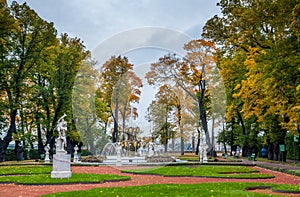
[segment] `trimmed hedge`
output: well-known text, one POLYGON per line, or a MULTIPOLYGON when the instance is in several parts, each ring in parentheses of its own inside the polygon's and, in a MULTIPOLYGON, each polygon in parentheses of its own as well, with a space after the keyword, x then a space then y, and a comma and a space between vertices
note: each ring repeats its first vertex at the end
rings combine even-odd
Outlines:
MULTIPOLYGON (((6 151, 5 160, 8 161, 16 161, 17 159, 15 153, 13 149, 7 149, 6 151)), ((29 153, 30 160, 31 159, 40 159, 40 153, 39 155, 38 150, 32 149, 31 149, 29 153)), ((23 157, 24 159, 28 159, 28 151, 25 150, 23 153, 23 157)))
POLYGON ((283 168, 278 167, 274 167, 263 165, 261 165, 257 164, 257 166, 268 169, 275 171, 281 172, 284 173, 293 175, 298 176, 300 177, 300 171, 298 170, 290 170, 283 168))

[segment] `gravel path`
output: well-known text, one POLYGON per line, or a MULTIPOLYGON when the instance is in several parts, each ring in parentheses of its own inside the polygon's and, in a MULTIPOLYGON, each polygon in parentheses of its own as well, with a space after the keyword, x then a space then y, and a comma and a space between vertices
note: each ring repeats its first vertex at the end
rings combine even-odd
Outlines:
MULTIPOLYGON (((115 187, 132 186, 152 184, 165 184, 169 183, 180 184, 193 184, 206 182, 256 182, 290 184, 300 185, 300 177, 290 175, 261 168, 259 167, 253 167, 261 172, 259 173, 266 173, 275 175, 275 178, 269 179, 230 179, 189 177, 167 177, 148 175, 138 175, 122 173, 121 174, 120 170, 133 168, 139 168, 136 166, 123 166, 119 167, 105 166, 92 167, 86 166, 72 166, 72 173, 89 173, 112 174, 127 175, 131 177, 131 180, 127 181, 115 182, 108 182, 100 184, 83 184, 61 185, 33 186, 22 185, 8 184, 0 184, 0 197, 4 196, 17 197, 31 197, 58 192, 70 191, 79 190, 88 190, 93 188, 108 187, 115 187)), ((261 192, 271 192, 266 190, 261 192)), ((300 195, 290 195, 293 196, 300 196, 300 195)), ((285 193, 284 196, 288 196, 285 193)))

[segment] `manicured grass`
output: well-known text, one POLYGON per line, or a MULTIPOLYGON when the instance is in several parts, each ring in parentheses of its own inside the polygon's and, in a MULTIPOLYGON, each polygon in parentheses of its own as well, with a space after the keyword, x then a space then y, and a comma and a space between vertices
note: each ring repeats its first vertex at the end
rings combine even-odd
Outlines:
POLYGON ((52 166, 50 165, 15 165, 11 166, 0 166, 0 176, 3 175, 8 175, 29 174, 35 174, 46 173, 50 173, 52 170, 52 166))
POLYGON ((105 188, 98 188, 90 190, 84 191, 78 191, 59 193, 51 194, 45 196, 54 196, 58 197, 62 196, 74 196, 78 197, 82 196, 86 197, 93 196, 130 196, 141 196, 145 197, 152 196, 168 196, 173 197, 182 196, 186 197, 201 196, 222 196, 241 197, 245 196, 249 197, 264 196, 269 196, 271 195, 254 193, 245 190, 245 188, 257 186, 272 186, 273 189, 277 187, 286 188, 295 190, 299 190, 299 186, 295 186, 283 185, 278 186, 273 184, 259 183, 203 183, 201 184, 167 184, 139 186, 129 187, 105 188))
POLYGON ((29 184, 34 184, 38 185, 49 184, 57 184, 80 183, 99 183, 105 181, 119 181, 128 180, 131 178, 128 176, 124 176, 105 174, 74 174, 74 172, 70 178, 62 178, 64 179, 56 178, 51 178, 52 165, 15 165, 11 166, 0 166, 0 183, 6 183, 29 184), (11 176, 4 176, 9 175, 11 176), (18 175, 20 176, 13 176, 18 175))
POLYGON ((157 168, 145 169, 128 170, 124 170, 121 172, 125 172, 141 174, 151 174, 167 176, 189 176, 210 177, 233 178, 274 178, 274 176, 273 175, 265 174, 258 174, 257 171, 256 171, 249 167, 243 166, 233 166, 205 165, 201 165, 199 166, 166 166, 157 168))
POLYGON ((300 186, 294 185, 287 185, 279 184, 277 185, 273 187, 272 186, 272 190, 287 191, 300 193, 300 186))
POLYGON ((13 176, 0 176, 0 183, 8 183, 29 184, 39 185, 48 184, 59 184, 80 183, 98 183, 106 181, 121 181, 128 180, 131 178, 128 176, 122 176, 110 174, 74 174, 69 178, 51 178, 51 174, 39 174, 35 175, 13 176))

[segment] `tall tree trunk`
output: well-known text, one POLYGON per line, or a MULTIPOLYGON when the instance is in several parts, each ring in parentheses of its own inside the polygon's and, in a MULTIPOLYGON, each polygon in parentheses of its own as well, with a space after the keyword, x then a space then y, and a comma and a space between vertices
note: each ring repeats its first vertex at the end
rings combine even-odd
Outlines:
POLYGON ((168 151, 168 132, 167 125, 166 123, 165 134, 165 153, 169 152, 168 151))
POLYGON ((172 137, 172 151, 174 154, 175 150, 175 139, 176 138, 172 137))
POLYGON ((8 130, 7 134, 2 141, 2 139, 0 139, 0 162, 6 161, 5 160, 5 156, 7 148, 9 144, 12 140, 12 134, 16 132, 16 121, 17 109, 13 109, 10 115, 10 126, 8 130))
POLYGON ((269 137, 267 140, 268 149, 267 147, 268 155, 268 160, 273 160, 273 153, 274 155, 273 151, 274 153, 273 143, 271 143, 269 137))
POLYGON ((165 127, 165 152, 168 152, 168 137, 169 139, 168 130, 168 108, 166 108, 166 112, 165 127))
POLYGON ((236 112, 238 117, 238 119, 241 125, 242 129, 243 137, 244 135, 245 139, 242 146, 242 156, 245 157, 249 155, 251 151, 248 143, 248 135, 246 133, 246 128, 241 114, 239 110, 237 108, 236 112))
POLYGON ((198 155, 199 153, 200 137, 200 131, 197 127, 197 142, 195 154, 198 155))
POLYGON ((230 148, 231 150, 230 155, 232 155, 232 152, 234 148, 234 125, 235 123, 233 119, 232 121, 232 127, 230 135, 230 148))
POLYGON ((14 151, 17 159, 17 161, 21 161, 24 160, 23 155, 24 151, 23 146, 21 142, 22 141, 16 140, 15 141, 15 147, 14 151))
POLYGON ((215 144, 214 133, 215 123, 215 119, 213 116, 212 121, 212 133, 211 131, 212 134, 211 139, 212 137, 211 144, 212 142, 212 147, 210 155, 213 156, 214 156, 213 152, 215 148, 215 144))
POLYGON ((118 140, 118 109, 119 111, 118 106, 118 100, 116 97, 116 105, 114 117, 114 126, 112 139, 113 143, 114 143, 118 142, 119 138, 118 140))
POLYGON ((210 148, 211 150, 212 146, 210 142, 210 138, 208 130, 207 122, 206 117, 206 110, 204 108, 203 103, 201 100, 199 103, 200 115, 200 119, 202 127, 203 131, 204 130, 206 137, 206 142, 208 146, 209 150, 210 148))
POLYGON ((178 115, 178 124, 180 132, 180 149, 181 155, 184 155, 184 138, 182 126, 181 121, 182 118, 181 113, 181 108, 180 103, 177 107, 178 115))
POLYGON ((193 133, 192 140, 192 152, 195 152, 195 137, 193 133))
POLYGON ((228 155, 227 150, 226 143, 224 143, 224 149, 225 155, 228 155))
POLYGON ((206 89, 206 81, 203 79, 205 75, 205 65, 203 65, 202 68, 202 73, 200 77, 199 87, 201 92, 200 96, 198 100, 198 105, 200 114, 200 118, 201 124, 206 136, 206 142, 208 146, 208 149, 211 150, 212 148, 212 147, 208 130, 207 119, 206 114, 206 110, 204 104, 204 100, 206 89))
POLYGON ((181 148, 180 152, 181 150, 181 155, 184 155, 184 141, 183 132, 181 128, 180 130, 181 137, 180 140, 180 150, 181 148))
POLYGON ((38 152, 39 154, 43 154, 45 152, 43 143, 42 138, 41 126, 40 121, 38 118, 39 117, 35 117, 38 119, 36 119, 37 123, 36 122, 37 128, 38 144, 38 152))

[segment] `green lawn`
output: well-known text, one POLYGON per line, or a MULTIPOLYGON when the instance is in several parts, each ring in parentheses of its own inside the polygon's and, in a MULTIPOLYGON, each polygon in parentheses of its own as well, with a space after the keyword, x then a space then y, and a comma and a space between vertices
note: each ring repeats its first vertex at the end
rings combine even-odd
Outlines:
POLYGON ((128 180, 131 178, 128 176, 122 176, 111 174, 74 174, 69 178, 51 178, 51 174, 35 174, 35 175, 13 176, 0 176, 0 183, 8 183, 29 184, 35 184, 39 185, 48 184, 57 184, 78 183, 98 183, 106 181, 121 181, 128 180))
POLYGON ((75 174, 74 172, 70 178, 51 178, 50 174, 52 170, 52 165, 16 165, 14 166, 0 166, 0 183, 7 183, 30 184, 35 184, 39 185, 48 184, 56 184, 79 183, 99 183, 105 181, 119 181, 128 180, 131 178, 128 176, 124 176, 105 174, 75 174), (10 176, 4 176, 8 174, 10 176))
POLYGON ((210 177, 233 178, 274 178, 274 176, 273 175, 265 174, 259 174, 252 168, 245 166, 231 166, 209 165, 203 165, 197 166, 199 165, 195 166, 166 166, 157 168, 145 169, 128 170, 124 170, 121 172, 125 172, 141 174, 151 174, 167 176, 189 176, 210 177))
POLYGON ((193 156, 190 155, 186 156, 181 156, 177 157, 181 160, 194 161, 199 161, 199 156, 193 156))
MULTIPOLYGON (((82 196, 86 197, 91 196, 173 196, 231 196, 235 197, 248 196, 269 196, 269 195, 253 193, 245 190, 246 187, 269 186, 274 190, 287 191, 295 191, 300 192, 300 186, 292 185, 282 185, 262 183, 233 183, 225 182, 223 183, 182 184, 158 184, 143 186, 107 188, 100 188, 84 191, 77 191, 62 193, 57 193, 46 196, 82 196)), ((53 166, 45 165, 22 165, 18 166, 0 166, 0 183, 34 184, 38 185, 49 184, 89 183, 98 183, 106 181, 122 181, 129 180, 130 176, 124 176, 104 174, 72 174, 72 177, 63 179, 57 178, 54 179, 49 176, 53 166), (9 176, 2 176, 4 175, 11 175, 9 176)), ((271 175, 260 175, 252 168, 244 166, 230 166, 208 165, 191 165, 187 166, 166 166, 158 168, 131 170, 123 171, 126 172, 130 172, 146 174, 157 174, 167 176, 197 176, 233 178, 261 178, 274 177, 271 175)))
POLYGON ((11 166, 0 166, 0 176, 3 175, 11 175, 16 174, 14 175, 21 174, 35 174, 46 173, 50 173, 52 170, 52 166, 50 165, 15 165, 11 166))
POLYGON ((283 189, 296 191, 300 190, 300 186, 282 185, 278 186, 273 184, 257 183, 203 183, 201 184, 157 184, 153 185, 141 186, 128 187, 106 188, 98 188, 90 190, 84 191, 78 191, 58 193, 47 195, 45 196, 53 196, 57 197, 70 196, 74 196, 78 197, 82 196, 86 197, 93 196, 113 196, 117 197, 126 196, 141 196, 146 197, 150 196, 179 197, 205 196, 214 197, 220 196, 221 197, 225 196, 236 197, 244 197, 268 196, 270 195, 254 193, 244 190, 248 187, 259 186, 272 186, 273 189, 280 187, 282 191, 283 189))

